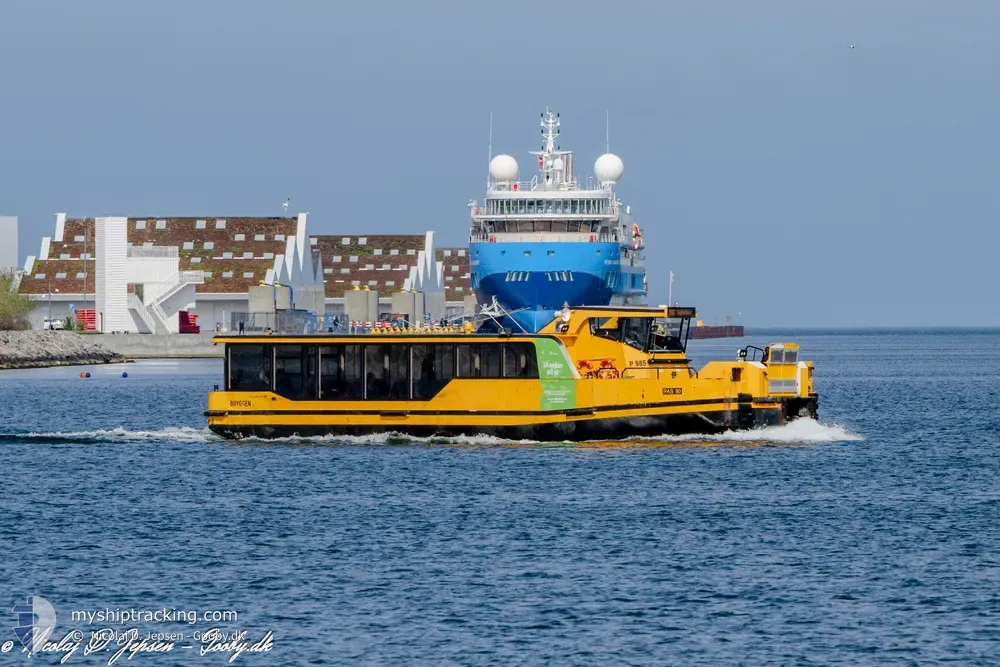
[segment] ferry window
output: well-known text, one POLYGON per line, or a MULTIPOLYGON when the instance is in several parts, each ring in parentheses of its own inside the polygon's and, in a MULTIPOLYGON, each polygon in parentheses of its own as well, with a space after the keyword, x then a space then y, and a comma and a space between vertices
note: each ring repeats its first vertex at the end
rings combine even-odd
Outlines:
POLYGON ((650 347, 650 351, 684 351, 685 320, 681 318, 656 318, 653 322, 650 347))
POLYGON ((621 339, 625 344, 641 350, 648 351, 649 347, 649 338, 653 318, 637 318, 626 318, 620 321, 620 326, 622 334, 621 339))
POLYGON ((449 381, 455 377, 456 364, 455 359, 455 347, 451 345, 412 345, 413 392, 413 399, 426 400, 434 397, 449 381))
POLYGON ((275 392, 282 396, 290 399, 307 400, 316 398, 316 347, 311 345, 275 345, 275 392))
POLYGON ((409 399, 409 346, 396 344, 370 344, 365 346, 366 374, 366 391, 365 396, 367 400, 409 399))
POLYGON ((769 364, 780 364, 784 363, 784 352, 783 348, 775 348, 770 348, 770 353, 769 364))
POLYGON ((458 344, 458 376, 464 378, 501 378, 501 349, 500 344, 458 344))
POLYGON ((533 343, 511 343, 504 346, 504 378, 538 378, 538 370, 535 349, 533 343))
POLYGON ((362 347, 358 345, 329 345, 320 347, 320 398, 324 400, 361 400, 363 396, 363 364, 362 347))
POLYGON ((591 334, 614 338, 617 340, 618 327, 612 327, 610 328, 606 326, 612 318, 590 318, 589 320, 590 330, 591 334))
POLYGON ((789 364, 797 364, 797 356, 798 350, 793 348, 786 348, 784 351, 784 363, 789 364))
POLYGON ((230 344, 228 348, 229 365, 228 384, 228 391, 270 391, 272 382, 272 345, 250 344, 230 344))
POLYGON ((554 250, 548 250, 547 252, 547 256, 554 256, 555 252, 554 250))

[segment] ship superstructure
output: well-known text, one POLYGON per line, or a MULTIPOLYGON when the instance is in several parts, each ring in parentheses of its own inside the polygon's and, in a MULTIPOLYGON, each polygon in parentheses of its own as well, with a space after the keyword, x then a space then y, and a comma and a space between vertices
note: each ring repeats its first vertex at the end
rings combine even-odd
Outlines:
POLYGON ((623 161, 608 151, 595 160, 594 175, 583 184, 574 176, 574 154, 557 145, 561 123, 559 115, 547 109, 540 118, 543 141, 540 151, 534 151, 538 172, 528 181, 519 181, 519 164, 511 155, 498 155, 490 160, 485 201, 469 203, 472 222, 470 237, 471 284, 481 305, 496 302, 508 324, 518 331, 535 332, 551 321, 553 312, 566 306, 637 305, 644 301, 646 290, 642 232, 629 210, 616 196, 615 187, 624 172, 623 161))

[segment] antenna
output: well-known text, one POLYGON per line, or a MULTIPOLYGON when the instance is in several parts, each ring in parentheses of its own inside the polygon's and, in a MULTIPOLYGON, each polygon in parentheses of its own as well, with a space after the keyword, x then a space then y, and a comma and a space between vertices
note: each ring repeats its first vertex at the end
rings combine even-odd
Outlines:
POLYGON ((606 110, 606 153, 610 153, 609 130, 609 112, 610 111, 606 110))
MULTIPOLYGON (((492 158, 492 131, 493 115, 493 111, 490 112, 489 131, 488 154, 488 165, 492 158)), ((489 176, 488 174, 487 184, 489 184, 489 176)))

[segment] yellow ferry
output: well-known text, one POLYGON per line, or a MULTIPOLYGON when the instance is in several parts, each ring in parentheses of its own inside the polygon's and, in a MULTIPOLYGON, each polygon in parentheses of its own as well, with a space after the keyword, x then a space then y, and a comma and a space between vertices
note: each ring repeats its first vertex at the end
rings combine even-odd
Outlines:
POLYGON ((225 345, 225 386, 209 393, 207 415, 210 430, 227 438, 398 433, 417 436, 490 435, 511 439, 574 441, 688 433, 709 433, 782 424, 801 416, 817 416, 812 363, 798 360, 799 345, 779 342, 764 349, 746 346, 733 361, 712 361, 696 370, 685 356, 694 308, 581 307, 559 311, 537 334, 471 333, 471 329, 385 330, 364 334, 215 336, 214 343, 225 345))

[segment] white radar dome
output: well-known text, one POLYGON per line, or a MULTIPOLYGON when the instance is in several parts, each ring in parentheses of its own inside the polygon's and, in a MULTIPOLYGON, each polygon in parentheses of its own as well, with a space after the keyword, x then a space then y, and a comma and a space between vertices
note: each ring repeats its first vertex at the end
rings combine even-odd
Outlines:
POLYGON ((564 161, 561 157, 557 157, 553 163, 553 169, 557 171, 562 171, 565 167, 564 161))
POLYGON ((597 158, 594 165, 594 174, 599 183, 616 183, 621 179, 624 169, 623 161, 616 154, 606 153, 597 158))
POLYGON ((502 183, 508 183, 516 181, 518 176, 518 165, 516 159, 509 155, 502 154, 495 157, 490 161, 489 170, 490 176, 495 182, 502 183))

